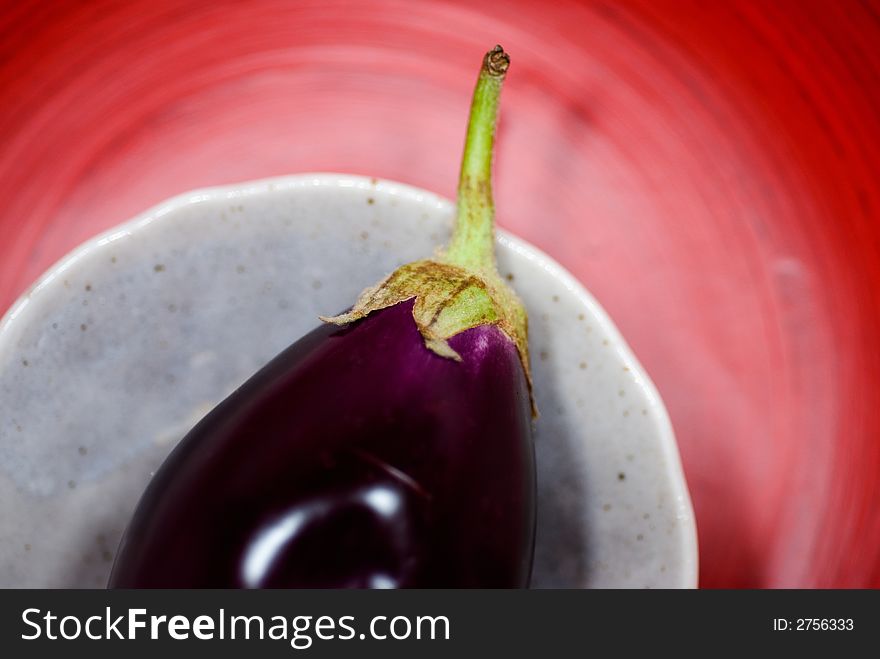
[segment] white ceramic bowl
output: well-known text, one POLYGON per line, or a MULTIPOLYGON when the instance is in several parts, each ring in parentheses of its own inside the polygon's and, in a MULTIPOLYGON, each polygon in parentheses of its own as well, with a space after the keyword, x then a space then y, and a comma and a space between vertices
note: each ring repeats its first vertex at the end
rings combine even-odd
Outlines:
MULTIPOLYGON (((317 317, 349 306, 360 291, 402 263, 432 254, 449 236, 454 206, 433 194, 397 183, 337 174, 308 174, 198 191, 175 198, 78 248, 49 270, 9 311, 0 324, 0 587, 93 587, 105 585, 118 541, 147 481, 173 446, 205 413, 282 349, 319 323, 317 317)), ((538 528, 533 587, 695 587, 697 575, 696 535, 690 502, 668 416, 654 387, 605 313, 583 287, 552 259, 520 240, 501 232, 497 247, 501 273, 510 275, 530 314, 530 345, 540 417, 535 432, 539 487, 538 528)))

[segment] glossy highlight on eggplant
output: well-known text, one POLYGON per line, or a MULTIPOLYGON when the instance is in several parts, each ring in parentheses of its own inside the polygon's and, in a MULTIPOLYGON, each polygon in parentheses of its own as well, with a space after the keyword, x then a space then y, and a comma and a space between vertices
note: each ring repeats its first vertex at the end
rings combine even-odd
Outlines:
POLYGON ((473 96, 460 177, 456 224, 449 247, 432 258, 406 264, 362 293, 351 309, 335 316, 290 346, 211 412, 177 446, 150 483, 124 536, 110 580, 111 588, 179 587, 276 588, 527 587, 534 549, 536 483, 531 423, 534 413, 527 343, 527 316, 521 302, 496 270, 494 252, 494 208, 491 186, 491 167, 500 92, 510 57, 498 45, 485 55, 473 96))

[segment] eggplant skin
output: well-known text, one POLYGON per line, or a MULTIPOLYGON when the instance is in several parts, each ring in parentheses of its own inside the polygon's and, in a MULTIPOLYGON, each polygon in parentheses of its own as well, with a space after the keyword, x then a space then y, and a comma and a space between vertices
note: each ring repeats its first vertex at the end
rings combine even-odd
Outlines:
POLYGON ((122 540, 109 585, 113 588, 283 588, 526 587, 530 576, 535 532, 535 474, 529 391, 514 343, 494 325, 468 329, 449 340, 462 362, 440 357, 426 348, 412 317, 412 300, 382 310, 348 326, 321 325, 284 351, 205 417, 177 446, 151 481, 122 540))

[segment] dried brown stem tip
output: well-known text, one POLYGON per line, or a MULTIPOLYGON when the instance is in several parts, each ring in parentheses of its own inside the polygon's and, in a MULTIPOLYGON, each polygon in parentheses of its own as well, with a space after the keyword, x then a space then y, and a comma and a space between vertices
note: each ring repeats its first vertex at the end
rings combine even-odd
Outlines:
POLYGON ((496 45, 493 49, 486 53, 484 60, 484 68, 490 75, 497 76, 501 76, 505 74, 509 68, 510 60, 509 56, 500 45, 496 45))

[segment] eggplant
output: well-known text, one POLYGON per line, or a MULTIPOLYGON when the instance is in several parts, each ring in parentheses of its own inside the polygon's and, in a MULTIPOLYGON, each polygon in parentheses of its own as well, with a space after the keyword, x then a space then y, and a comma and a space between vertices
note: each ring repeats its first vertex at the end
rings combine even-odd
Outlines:
POLYGON ((499 95, 510 57, 498 46, 485 55, 474 94, 460 178, 456 226, 449 247, 432 258, 404 265, 374 287, 366 289, 348 312, 330 318, 282 352, 198 423, 170 454, 144 492, 119 548, 109 584, 113 588, 195 587, 216 588, 275 588, 526 587, 529 581, 534 545, 536 483, 531 424, 534 410, 527 346, 527 318, 521 302, 497 273, 494 257, 494 211, 491 188, 491 166, 499 95))

